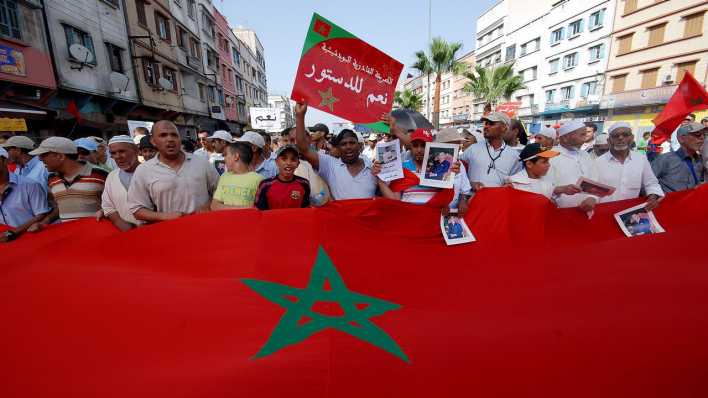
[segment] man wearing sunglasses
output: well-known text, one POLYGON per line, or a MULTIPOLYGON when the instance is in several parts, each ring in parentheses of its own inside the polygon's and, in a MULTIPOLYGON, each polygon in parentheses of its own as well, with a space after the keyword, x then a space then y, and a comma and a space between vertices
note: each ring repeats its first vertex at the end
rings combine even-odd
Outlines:
POLYGON ((705 165, 702 158, 701 153, 705 140, 704 131, 704 127, 699 123, 694 122, 683 125, 678 129, 676 135, 681 148, 674 152, 662 153, 652 164, 652 168, 664 192, 671 192, 684 190, 693 188, 702 183, 706 174, 705 165))
POLYGON ((484 141, 469 146, 459 158, 465 165, 470 183, 475 191, 485 187, 502 187, 506 182, 507 178, 521 170, 521 165, 518 159, 519 151, 508 147, 504 142, 503 137, 512 122, 506 114, 499 112, 492 112, 480 120, 484 123, 484 141))
POLYGON ((657 180, 645 155, 631 149, 634 138, 630 125, 625 122, 617 122, 610 127, 608 137, 609 151, 596 159, 596 166, 598 170, 599 182, 616 188, 615 192, 611 195, 601 198, 600 202, 608 202, 640 197, 640 190, 645 192, 647 199, 646 209, 650 211, 657 207, 660 199, 664 194, 657 180))

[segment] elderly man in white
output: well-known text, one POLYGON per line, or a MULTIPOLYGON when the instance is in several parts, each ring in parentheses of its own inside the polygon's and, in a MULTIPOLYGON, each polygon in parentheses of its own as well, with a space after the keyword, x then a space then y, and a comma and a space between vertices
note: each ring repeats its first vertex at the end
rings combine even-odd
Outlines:
POLYGON ((634 138, 630 125, 625 122, 619 122, 612 125, 608 130, 609 134, 608 140, 609 146, 609 151, 596 159, 596 167, 598 171, 598 180, 604 184, 615 187, 615 191, 612 195, 601 198, 602 203, 639 197, 641 190, 645 192, 647 200, 646 205, 646 210, 652 210, 658 206, 659 201, 664 195, 660 185, 652 170, 648 160, 645 155, 630 149, 634 138))
MULTIPOLYGON (((572 120, 563 124, 559 130, 559 145, 553 149, 561 154, 550 160, 551 168, 544 178, 545 181, 550 181, 556 186, 563 186, 576 184, 579 178, 583 177, 593 180, 597 180, 597 171, 593 161, 587 152, 580 149, 586 138, 585 124, 579 121, 572 120)), ((599 198, 597 196, 570 191, 561 194, 556 198, 556 202, 560 208, 577 207, 587 213, 592 212, 599 198)))

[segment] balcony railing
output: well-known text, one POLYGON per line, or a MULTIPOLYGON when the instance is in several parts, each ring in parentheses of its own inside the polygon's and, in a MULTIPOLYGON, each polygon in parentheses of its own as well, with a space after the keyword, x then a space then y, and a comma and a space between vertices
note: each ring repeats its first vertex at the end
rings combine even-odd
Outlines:
POLYGON ((667 102, 677 89, 677 85, 668 85, 653 88, 633 90, 607 95, 602 99, 601 106, 609 108, 618 107, 663 104, 667 102))

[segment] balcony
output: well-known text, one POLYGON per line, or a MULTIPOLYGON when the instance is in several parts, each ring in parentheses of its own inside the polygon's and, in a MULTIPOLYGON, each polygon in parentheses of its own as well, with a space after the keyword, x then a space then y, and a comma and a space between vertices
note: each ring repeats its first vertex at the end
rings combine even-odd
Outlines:
POLYGON ((679 85, 668 85, 647 89, 642 89, 626 91, 618 93, 606 95, 601 102, 601 108, 613 108, 654 105, 663 104, 667 103, 676 90, 679 85))
POLYGON ((517 114, 519 117, 530 116, 534 115, 534 114, 538 113, 538 104, 530 104, 530 105, 518 108, 517 114))
POLYGON ((545 105, 544 110, 546 112, 553 112, 566 111, 570 109, 569 106, 570 101, 568 100, 562 100, 562 101, 550 103, 548 101, 545 105))
POLYGON ((187 65, 198 70, 202 68, 202 64, 200 59, 196 57, 190 55, 188 56, 187 57, 187 65))

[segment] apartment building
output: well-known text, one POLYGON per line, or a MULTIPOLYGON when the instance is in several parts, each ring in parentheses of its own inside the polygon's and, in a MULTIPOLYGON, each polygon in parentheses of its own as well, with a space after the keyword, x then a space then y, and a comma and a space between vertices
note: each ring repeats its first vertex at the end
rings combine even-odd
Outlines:
MULTIPOLYGON (((686 72, 690 72, 701 84, 706 85, 708 57, 708 41, 706 37, 708 26, 705 15, 708 8, 708 2, 701 0, 619 0, 615 11, 607 74, 607 83, 604 88, 603 106, 609 109, 608 119, 615 121, 627 121, 633 125, 636 135, 653 128, 652 120, 671 96, 686 72)), ((704 110, 699 117, 708 115, 704 110)))
POLYGON ((280 130, 294 126, 294 122, 293 111, 289 97, 285 96, 275 95, 268 95, 268 105, 269 107, 278 109, 279 115, 279 119, 281 123, 280 130))
MULTIPOLYGON (((241 69, 245 95, 247 111, 251 107, 265 107, 268 103, 266 69, 264 54, 264 49, 254 30, 238 27, 232 30, 235 35, 244 45, 241 47, 242 65, 241 69)), ((248 119, 250 120, 250 114, 247 114, 248 119)))

